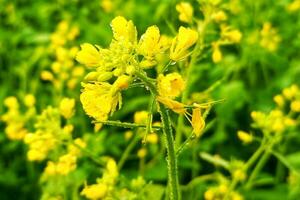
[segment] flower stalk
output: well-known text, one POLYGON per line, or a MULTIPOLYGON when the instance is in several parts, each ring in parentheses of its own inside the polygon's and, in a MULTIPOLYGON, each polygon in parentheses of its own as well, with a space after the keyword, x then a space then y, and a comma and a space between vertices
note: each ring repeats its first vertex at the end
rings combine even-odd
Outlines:
MULTIPOLYGON (((175 142, 171 125, 169 114, 167 109, 164 105, 157 102, 158 107, 161 118, 162 124, 162 128, 164 136, 166 140, 167 158, 168 180, 169 192, 170 196, 169 194, 171 200, 176 200, 180 199, 180 193, 179 186, 178 173, 177 160, 175 148, 175 142)), ((145 74, 138 71, 136 71, 136 76, 145 84, 147 88, 149 88, 153 96, 156 97, 158 94, 156 87, 145 74)))

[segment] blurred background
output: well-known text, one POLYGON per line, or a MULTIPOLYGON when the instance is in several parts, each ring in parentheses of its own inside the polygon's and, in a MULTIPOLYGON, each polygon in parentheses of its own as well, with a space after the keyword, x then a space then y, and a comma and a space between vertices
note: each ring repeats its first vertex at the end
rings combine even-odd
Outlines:
MULTIPOLYGON (((49 105, 57 106, 61 95, 77 99, 76 114, 72 121, 75 127, 74 134, 78 136, 94 132, 90 120, 84 113, 79 102, 80 83, 83 73, 77 68, 78 64, 73 58, 69 59, 72 70, 66 69, 63 74, 54 74, 54 78, 47 72, 55 70, 55 61, 60 59, 51 49, 54 44, 61 42, 54 34, 67 28, 69 35, 64 43, 66 48, 78 47, 84 42, 106 46, 111 42, 112 34, 109 24, 114 17, 120 15, 132 20, 136 26, 140 36, 149 25, 157 25, 162 33, 173 37, 180 25, 187 25, 179 21, 175 5, 180 1, 172 0, 99 0, 95 1, 73 0, 0 0, 0 116, 5 113, 4 99, 9 96, 16 96, 21 102, 27 93, 36 96, 36 110, 38 114, 49 105)), ((212 62, 209 50, 197 65, 191 79, 193 86, 191 99, 201 99, 201 92, 221 79, 221 82, 211 95, 215 99, 227 99, 224 103, 215 106, 208 119, 213 122, 210 129, 201 140, 201 145, 197 145, 194 151, 202 151, 220 155, 228 160, 232 158, 247 159, 258 146, 254 145, 245 147, 236 136, 237 130, 249 130, 251 122, 250 112, 254 110, 269 111, 274 107, 273 97, 286 87, 300 83, 300 1, 284 0, 273 1, 231 0, 224 0, 224 7, 228 12, 230 25, 240 30, 243 36, 240 44, 222 47, 223 59, 218 63, 212 62), (261 39, 264 26, 271 38, 271 45, 262 45, 261 39)), ((25 144, 17 140, 10 140, 5 133, 5 123, 0 120, 0 199, 40 199, 45 188, 39 179, 45 166, 44 162, 35 163, 27 161, 26 154, 27 148, 25 144)), ((104 127, 97 136, 87 136, 104 142, 100 145, 90 142, 91 149, 96 153, 110 155, 118 159, 126 144, 123 139, 123 130, 118 128, 104 127)), ((130 90, 125 93, 123 109, 115 113, 113 119, 124 121, 132 121, 134 111, 147 109, 148 97, 141 88, 140 92, 130 90)), ((187 184, 192 176, 191 168, 195 174, 206 174, 213 170, 212 165, 201 161, 200 157, 192 160, 193 154, 189 151, 185 151, 179 161, 181 184, 187 184)), ((251 199, 284 199, 288 186, 279 184, 260 188, 256 194, 261 196, 251 199)), ((164 157, 155 166, 143 172, 145 179, 162 184, 166 184, 166 175, 164 165, 164 157)), ((78 190, 85 177, 95 178, 97 168, 89 163, 82 165, 82 171, 76 175, 80 181, 73 191, 78 190), (85 175, 88 170, 91 174, 85 175)), ((135 167, 139 162, 133 158, 132 162, 126 164, 124 168, 124 177, 135 177, 137 173, 135 167)), ((290 146, 289 152, 299 152, 300 136, 290 146)), ((267 173, 274 173, 276 161, 271 159, 265 169, 267 173)), ((201 18, 198 1, 189 1, 194 7, 194 15, 201 18)), ((213 32, 207 38, 208 43, 218 37, 213 32)), ((28 129, 32 128, 33 124, 28 124, 28 129)), ((72 183, 72 178, 64 181, 72 183)), ((203 192, 203 186, 198 192, 203 192)), ((22 107, 23 113, 27 109, 22 107)))

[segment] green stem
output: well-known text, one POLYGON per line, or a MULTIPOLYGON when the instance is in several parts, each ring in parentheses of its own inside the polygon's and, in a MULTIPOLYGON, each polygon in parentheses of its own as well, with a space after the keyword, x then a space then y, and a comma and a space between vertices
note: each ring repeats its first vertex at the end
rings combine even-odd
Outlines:
MULTIPOLYGON (((177 161, 175 149, 175 143, 169 115, 167 108, 164 105, 157 102, 157 106, 161 117, 163 134, 166 140, 167 158, 168 179, 168 183, 170 191, 170 199, 172 200, 176 200, 181 199, 179 187, 178 173, 177 170, 178 169, 177 165, 177 161)), ((156 87, 156 85, 147 77, 145 73, 138 70, 137 70, 135 74, 142 81, 143 81, 146 86, 151 92, 155 98, 158 94, 156 87)))
POLYGON ((255 153, 252 155, 245 165, 245 171, 252 167, 252 166, 259 157, 263 152, 265 150, 265 146, 263 141, 261 145, 258 149, 257 149, 255 153))
POLYGON ((255 167, 250 176, 247 182, 246 187, 247 189, 251 189, 254 180, 262 169, 268 160, 271 154, 270 151, 266 150, 255 167))
POLYGON ((168 177, 170 192, 170 199, 172 200, 176 200, 180 199, 179 183, 178 179, 177 166, 177 160, 176 156, 174 138, 169 115, 167 110, 164 105, 160 104, 159 105, 159 111, 161 116, 163 131, 166 141, 167 157, 168 173, 168 177))
MULTIPOLYGON (((93 121, 93 123, 102 123, 106 125, 116 126, 118 127, 129 128, 133 129, 134 128, 147 128, 147 126, 143 124, 130 123, 128 122, 113 121, 107 120, 109 121, 93 121)), ((161 128, 160 126, 152 126, 151 128, 158 130, 162 129, 161 128)))
POLYGON ((118 170, 120 171, 125 163, 132 150, 133 150, 135 146, 138 142, 140 138, 139 138, 138 134, 134 134, 136 135, 134 137, 126 148, 120 159, 118 163, 118 170))

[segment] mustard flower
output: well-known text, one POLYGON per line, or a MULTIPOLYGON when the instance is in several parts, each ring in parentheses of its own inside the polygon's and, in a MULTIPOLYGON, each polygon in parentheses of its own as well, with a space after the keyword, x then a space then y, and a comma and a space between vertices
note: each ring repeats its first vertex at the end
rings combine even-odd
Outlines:
POLYGON ((193 8, 191 4, 187 2, 182 2, 176 5, 176 9, 179 13, 179 20, 183 22, 190 23, 192 22, 193 16, 193 12, 194 12, 193 8))
POLYGON ((75 99, 67 98, 63 98, 61 102, 60 103, 59 110, 60 108, 60 114, 67 119, 69 119, 74 115, 75 99))
POLYGON ((243 143, 247 144, 252 142, 253 140, 253 136, 250 134, 244 131, 241 131, 241 130, 237 132, 238 137, 243 143))
POLYGON ((159 30, 157 26, 150 26, 152 27, 148 27, 146 31, 141 37, 140 42, 139 40, 138 52, 146 58, 151 59, 153 59, 154 56, 160 52, 160 48, 159 44, 160 40, 160 34, 159 30))
POLYGON ((80 194, 84 196, 88 199, 93 200, 101 199, 105 197, 108 191, 108 186, 105 184, 101 183, 97 183, 97 184, 90 185, 86 185, 83 190, 82 190, 80 194))
POLYGON ((88 67, 96 67, 100 66, 102 60, 100 52, 97 49, 97 48, 90 44, 86 43, 85 43, 81 45, 81 50, 77 53, 76 58, 76 60, 80 63, 85 65, 88 67))
POLYGON ((189 55, 188 49, 197 42, 198 38, 198 33, 195 31, 191 29, 183 27, 181 27, 180 26, 178 35, 173 39, 172 44, 170 50, 170 59, 175 61, 179 61, 185 58, 189 55))
POLYGON ((192 123, 191 123, 192 125, 194 134, 198 137, 200 137, 203 130, 205 126, 205 121, 201 114, 201 109, 199 108, 194 108, 192 114, 192 123))
POLYGON ((137 42, 137 33, 136 28, 131 20, 129 21, 127 21, 124 17, 120 16, 117 16, 112 20, 111 25, 113 32, 113 36, 115 40, 120 41, 124 41, 129 42, 132 44, 136 44, 137 42))
POLYGON ((113 113, 116 109, 116 107, 120 101, 121 99, 121 95, 119 92, 115 94, 112 94, 111 91, 112 85, 108 83, 104 82, 99 83, 91 84, 92 83, 83 84, 83 89, 80 98, 83 108, 87 114, 88 115, 93 118, 100 121, 106 120, 108 117, 109 113, 113 113))
POLYGON ((179 96, 181 92, 185 89, 185 82, 180 74, 179 74, 175 72, 173 73, 167 74, 165 77, 163 74, 159 74, 158 78, 157 79, 158 83, 157 83, 159 95, 162 97, 167 97, 173 99, 178 96, 179 96))

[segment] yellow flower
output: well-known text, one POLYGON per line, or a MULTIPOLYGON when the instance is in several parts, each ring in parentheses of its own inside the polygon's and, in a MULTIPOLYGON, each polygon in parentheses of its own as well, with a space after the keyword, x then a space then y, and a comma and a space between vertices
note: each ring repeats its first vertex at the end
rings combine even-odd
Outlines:
POLYGON ((11 122, 9 122, 5 129, 5 132, 8 138, 12 140, 21 140, 25 138, 23 137, 25 137, 27 133, 27 129, 24 128, 24 124, 21 122, 22 123, 14 122, 9 123, 11 122))
POLYGON ((50 175, 51 176, 56 174, 56 166, 54 162, 50 161, 48 161, 46 166, 44 170, 44 172, 46 175, 50 175))
POLYGON ((212 59, 214 63, 219 63, 222 59, 223 55, 222 57, 222 53, 220 49, 219 44, 218 42, 214 42, 213 44, 212 42, 212 47, 213 51, 212 55, 212 59))
POLYGON ((149 134, 148 134, 146 139, 147 141, 148 142, 152 144, 157 144, 158 140, 159 139, 157 134, 155 133, 151 133, 149 134))
POLYGON ((143 55, 146 59, 153 59, 153 57, 157 54, 161 52, 160 45, 159 46, 160 38, 160 34, 159 30, 157 26, 150 26, 152 27, 148 27, 146 31, 141 37, 139 44, 138 50, 139 54, 143 55))
POLYGON ((141 124, 146 124, 147 122, 148 116, 148 112, 146 111, 138 111, 140 112, 135 112, 134 115, 134 123, 141 124))
POLYGON ((279 107, 283 107, 285 102, 284 97, 281 95, 276 95, 276 97, 275 95, 273 99, 274 101, 279 107))
POLYGON ((68 147, 68 152, 73 155, 75 156, 79 156, 81 152, 81 149, 84 149, 86 147, 86 143, 80 138, 76 138, 73 142, 74 142, 74 144, 70 144, 68 147))
POLYGON ((59 110, 60 108, 60 114, 67 119, 69 119, 74 115, 75 99, 67 98, 63 98, 61 102, 60 103, 59 110))
POLYGON ((132 131, 126 131, 124 135, 125 139, 125 140, 129 140, 131 137, 132 139, 133 133, 132 131))
POLYGON ((184 114, 186 111, 185 105, 177 101, 164 97, 157 96, 157 101, 161 103, 166 106, 166 107, 179 114, 184 114))
POLYGON ((189 23, 192 22, 193 14, 193 8, 190 3, 186 2, 182 2, 176 5, 176 9, 179 13, 179 19, 180 21, 189 23))
POLYGON ((239 139, 246 144, 251 143, 253 140, 253 136, 250 134, 246 132, 242 131, 238 131, 237 134, 239 139))
POLYGON ((116 93, 121 90, 127 89, 129 85, 129 84, 131 81, 131 77, 130 77, 126 75, 123 75, 119 76, 113 84, 112 87, 112 93, 116 93))
POLYGON ((239 30, 235 29, 233 29, 229 26, 225 25, 222 25, 221 28, 221 36, 222 40, 227 42, 234 43, 238 43, 240 42, 242 38, 242 34, 239 30))
POLYGON ((198 39, 198 33, 195 31, 191 29, 183 27, 181 27, 180 26, 178 35, 173 39, 172 44, 170 50, 170 59, 175 61, 179 61, 187 57, 189 54, 187 51, 190 47, 196 43, 198 39))
POLYGON ((84 196, 88 199, 93 200, 101 199, 105 197, 107 195, 108 189, 107 185, 106 185, 102 183, 99 183, 91 185, 86 185, 83 190, 82 190, 80 194, 84 196))
POLYGON ((145 158, 145 157, 147 154, 147 150, 144 148, 142 148, 138 150, 137 155, 140 159, 145 158))
POLYGON ((215 22, 219 23, 223 21, 226 21, 227 20, 227 16, 225 12, 221 10, 220 11, 214 12, 211 17, 212 17, 212 18, 215 22))
POLYGON ((291 87, 287 88, 284 89, 282 93, 283 93, 283 95, 286 99, 290 100, 296 96, 299 91, 299 89, 297 85, 292 85, 291 87))
POLYGON ((41 72, 41 79, 47 81, 52 81, 54 78, 53 74, 51 72, 44 70, 41 72))
POLYGON ((24 98, 24 104, 28 107, 33 107, 34 106, 36 101, 35 97, 31 94, 27 94, 24 98))
POLYGON ((267 49, 267 50, 272 52, 277 50, 279 42, 281 41, 281 37, 278 35, 277 30, 278 29, 273 28, 271 23, 267 22, 263 24, 263 27, 260 33, 261 35, 261 39, 260 44, 263 48, 267 49))
POLYGON ((9 108, 11 109, 15 109, 19 108, 19 104, 17 98, 13 96, 9 96, 11 97, 7 97, 4 101, 4 105, 9 108))
POLYGON ((83 85, 83 89, 80 98, 83 108, 87 114, 88 115, 100 121, 106 120, 108 117, 109 113, 113 113, 116 109, 116 107, 121 100, 121 95, 119 92, 115 94, 112 94, 111 91, 112 86, 108 83, 102 82, 103 83, 98 83, 92 84, 88 83, 83 85))
POLYGON ((112 20, 111 25, 113 32, 114 39, 118 41, 122 41, 129 42, 133 44, 136 44, 137 40, 137 32, 135 27, 132 21, 127 21, 124 17, 120 16, 117 16, 112 20))
POLYGON ((56 166, 57 173, 62 175, 66 175, 72 171, 76 168, 76 163, 77 159, 76 156, 75 156, 71 154, 66 154, 60 157, 58 162, 56 166))
POLYGON ((39 161, 44 159, 45 157, 45 155, 41 152, 37 150, 29 150, 27 153, 27 157, 29 161, 39 161))
POLYGON ((201 114, 201 109, 199 108, 195 108, 193 109, 192 118, 192 123, 193 131, 197 137, 200 137, 203 130, 205 126, 205 122, 201 114))
POLYGON ((300 100, 294 100, 296 101, 292 101, 290 106, 292 111, 296 112, 300 112, 300 100))
POLYGON ((165 77, 163 74, 159 74, 158 79, 157 77, 158 83, 158 91, 161 97, 165 97, 173 99, 178 96, 179 96, 181 92, 185 89, 185 82, 180 74, 179 74, 175 72, 173 73, 167 74, 165 77))
POLYGON ((81 50, 77 53, 76 58, 76 60, 80 63, 85 65, 88 67, 97 67, 101 65, 101 62, 102 60, 100 52, 92 45, 87 43, 85 43, 81 45, 81 50))
POLYGON ((100 4, 104 11, 108 13, 110 13, 113 9, 114 5, 112 1, 113 0, 101 0, 101 3, 100 4))
POLYGON ((246 178, 246 172, 245 174, 244 170, 240 169, 235 169, 237 170, 234 170, 233 174, 233 178, 239 181, 244 181, 246 178))
POLYGON ((300 10, 300 0, 294 0, 294 1, 289 4, 288 3, 287 10, 290 12, 294 12, 300 10))
POLYGON ((204 194, 204 199, 207 200, 213 200, 215 196, 215 191, 214 191, 211 189, 207 190, 204 194))

